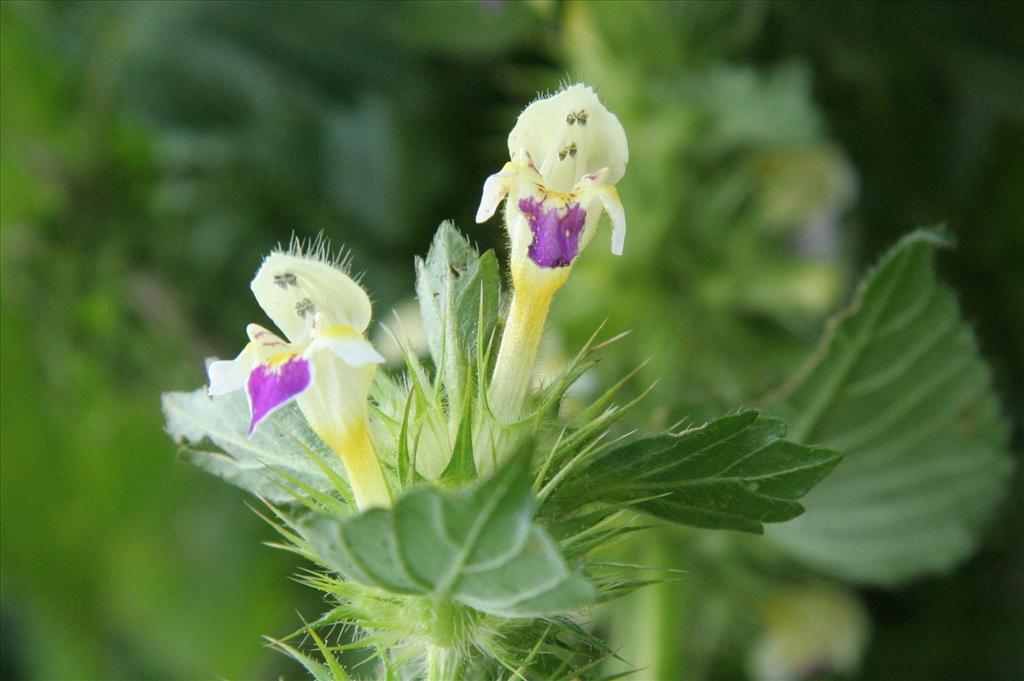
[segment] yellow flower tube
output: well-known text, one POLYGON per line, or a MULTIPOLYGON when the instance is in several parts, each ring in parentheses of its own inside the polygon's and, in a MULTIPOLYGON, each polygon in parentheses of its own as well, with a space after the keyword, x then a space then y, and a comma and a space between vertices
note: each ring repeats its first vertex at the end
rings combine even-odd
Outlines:
POLYGON ((566 281, 577 256, 592 239, 602 212, 608 213, 612 223, 612 253, 622 254, 626 229, 625 214, 614 185, 621 179, 628 161, 628 148, 623 128, 616 117, 603 106, 591 88, 577 84, 531 104, 521 114, 507 141, 511 160, 499 172, 486 179, 476 219, 480 223, 490 218, 504 199, 505 203, 505 224, 510 242, 510 271, 514 292, 488 396, 493 413, 504 423, 520 418, 529 387, 544 326, 553 296, 566 281))

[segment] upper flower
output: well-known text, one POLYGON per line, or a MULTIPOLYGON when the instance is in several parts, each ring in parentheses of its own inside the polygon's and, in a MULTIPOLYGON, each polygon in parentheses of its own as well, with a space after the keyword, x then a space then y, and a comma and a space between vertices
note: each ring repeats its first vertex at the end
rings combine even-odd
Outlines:
POLYGON ((510 237, 513 279, 529 270, 557 270, 569 267, 592 237, 602 210, 607 211, 613 224, 612 252, 622 254, 626 227, 624 211, 614 186, 623 176, 628 159, 628 148, 624 130, 616 117, 603 106, 591 88, 578 84, 531 104, 522 112, 508 138, 510 160, 501 170, 486 180, 476 219, 481 223, 492 216, 501 201, 507 197, 506 222, 510 237))
MULTIPOLYGON (((564 284, 579 253, 594 236, 601 214, 607 210, 612 223, 611 251, 622 254, 626 227, 624 210, 614 185, 622 178, 629 157, 625 133, 617 118, 604 107, 591 88, 578 84, 532 103, 521 113, 508 138, 510 161, 485 181, 476 222, 488 220, 505 200, 505 224, 510 240, 510 272, 514 289, 488 394, 488 405, 499 422, 512 423, 522 414, 547 313, 555 292, 564 284)), ((478 466, 498 459, 499 438, 483 437, 481 441, 493 443, 480 448, 478 466)))

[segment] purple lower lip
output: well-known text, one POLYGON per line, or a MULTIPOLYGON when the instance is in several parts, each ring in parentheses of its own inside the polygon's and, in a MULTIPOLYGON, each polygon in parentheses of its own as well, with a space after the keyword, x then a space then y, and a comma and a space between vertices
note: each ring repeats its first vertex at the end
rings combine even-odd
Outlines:
POLYGON ((542 268, 559 268, 569 266, 579 253, 579 241, 586 219, 586 211, 577 203, 568 204, 563 213, 559 215, 559 207, 545 208, 545 202, 537 200, 533 197, 526 197, 517 202, 519 209, 527 218, 533 237, 527 253, 533 262, 542 268))
POLYGON ((250 374, 247 383, 247 389, 252 412, 249 433, 251 435, 257 424, 278 408, 308 388, 311 378, 309 362, 298 355, 275 367, 264 364, 256 366, 250 374))

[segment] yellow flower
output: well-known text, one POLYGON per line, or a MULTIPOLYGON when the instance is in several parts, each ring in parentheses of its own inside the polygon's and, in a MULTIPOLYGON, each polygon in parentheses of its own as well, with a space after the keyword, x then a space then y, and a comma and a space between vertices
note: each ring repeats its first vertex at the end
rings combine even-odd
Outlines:
POLYGON ((340 457, 359 508, 390 505, 390 495, 367 428, 367 398, 377 365, 385 360, 363 336, 371 317, 371 304, 365 291, 339 268, 319 257, 293 252, 276 252, 267 257, 250 286, 256 299, 287 340, 254 323, 246 327, 250 342, 234 360, 210 362, 208 369, 210 384, 209 391, 213 396, 245 388, 251 411, 250 433, 272 412, 294 399, 312 428, 340 457))
POLYGON ((622 254, 626 228, 625 213, 614 185, 622 178, 628 159, 628 147, 624 131, 616 116, 607 110, 590 87, 578 84, 530 104, 519 117, 507 140, 511 160, 497 173, 486 179, 476 222, 487 221, 505 199, 505 223, 510 242, 510 266, 514 294, 499 352, 489 400, 493 410, 503 421, 518 418, 529 383, 546 316, 554 293, 563 285, 578 254, 593 239, 601 214, 607 211, 612 223, 611 249, 614 254, 622 254))

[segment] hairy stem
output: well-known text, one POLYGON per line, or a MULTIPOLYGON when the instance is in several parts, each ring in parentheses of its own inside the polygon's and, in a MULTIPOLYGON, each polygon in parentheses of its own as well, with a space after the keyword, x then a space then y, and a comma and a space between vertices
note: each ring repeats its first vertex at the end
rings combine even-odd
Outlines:
POLYGON ((459 677, 457 675, 458 669, 457 659, 452 653, 451 649, 433 645, 429 647, 427 654, 427 681, 453 681, 459 677))

